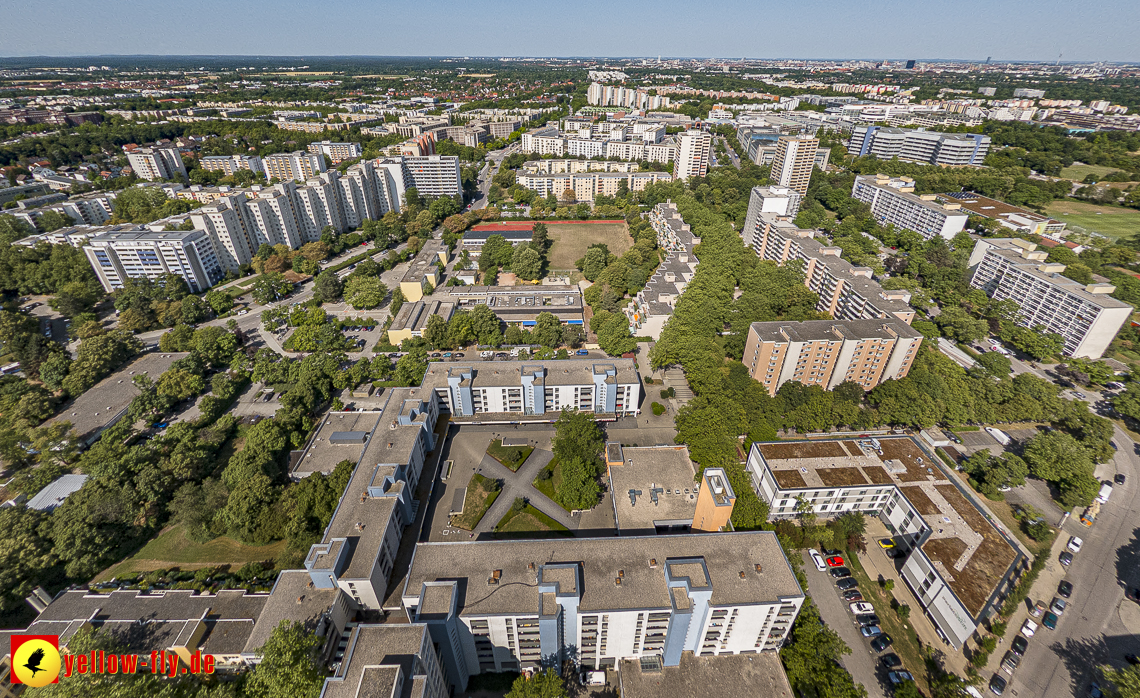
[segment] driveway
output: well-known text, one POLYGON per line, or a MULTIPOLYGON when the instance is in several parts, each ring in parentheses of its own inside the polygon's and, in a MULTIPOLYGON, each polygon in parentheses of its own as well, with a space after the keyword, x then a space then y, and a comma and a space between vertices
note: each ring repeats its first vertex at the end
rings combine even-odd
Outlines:
POLYGON ((842 656, 838 661, 851 675, 855 682, 865 687, 870 698, 885 698, 883 687, 877 675, 877 655, 872 655, 868 642, 861 634, 855 624, 847 603, 843 600, 828 573, 818 571, 805 551, 800 552, 804 562, 803 568, 808 579, 808 592, 819 610, 821 618, 828 627, 837 632, 840 637, 852 650, 851 654, 842 656))

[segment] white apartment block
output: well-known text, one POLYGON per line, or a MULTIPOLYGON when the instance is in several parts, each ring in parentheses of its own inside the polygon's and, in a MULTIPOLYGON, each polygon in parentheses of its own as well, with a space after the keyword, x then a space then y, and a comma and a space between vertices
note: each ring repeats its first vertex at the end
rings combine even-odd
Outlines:
MULTIPOLYGON (((754 231, 759 221, 760 214, 770 214, 774 216, 792 219, 798 214, 803 197, 799 192, 786 187, 776 186, 761 187, 757 186, 751 190, 745 223, 742 231, 754 231)), ((746 244, 750 245, 747 234, 745 234, 746 244)))
POLYGON ((307 241, 317 241, 325 227, 330 226, 337 232, 346 230, 340 197, 342 193, 338 183, 338 179, 334 174, 326 172, 316 178, 308 180, 305 186, 297 188, 296 195, 298 203, 299 227, 302 231, 302 237, 307 241))
POLYGON ((605 144, 604 154, 606 158, 615 157, 625 160, 635 160, 639 161, 645 159, 645 146, 643 143, 630 141, 607 141, 605 144))
POLYGON ((694 177, 704 177, 707 173, 710 160, 712 145, 712 138, 709 133, 695 130, 689 130, 680 135, 674 169, 674 177, 686 181, 694 177))
POLYGON ((871 155, 883 160, 895 158, 902 160, 940 165, 982 165, 992 142, 989 136, 978 134, 945 133, 874 126, 857 126, 853 130, 848 149, 851 154, 857 157, 871 155))
POLYGON ((588 89, 587 94, 588 104, 595 106, 617 106, 645 110, 660 109, 671 105, 670 98, 659 95, 650 95, 647 90, 631 89, 603 85, 599 83, 592 83, 588 89))
POLYGON ((436 392, 440 409, 450 412, 452 419, 478 417, 482 424, 493 423, 496 414, 511 420, 513 414, 533 416, 546 421, 555 421, 563 408, 593 413, 599 420, 637 414, 640 400, 640 385, 633 359, 606 360, 575 359, 552 362, 527 362, 517 361, 470 365, 430 363, 422 387, 436 392))
POLYGON ((102 285, 108 293, 122 287, 126 278, 157 278, 165 274, 173 273, 183 277, 192 293, 203 293, 225 276, 210 236, 202 230, 173 232, 131 231, 103 233, 89 239, 83 249, 102 285))
POLYGON ((983 620, 996 610, 1014 585, 1018 569, 1024 569, 1027 558, 1016 542, 988 522, 993 518, 975 496, 959 488, 954 479, 944 473, 937 457, 923 450, 911 437, 883 437, 829 441, 754 443, 745 466, 758 497, 770 507, 770 520, 796 518, 798 506, 805 502, 817 516, 827 518, 854 511, 877 517, 890 534, 896 549, 904 554, 901 576, 926 616, 954 648, 959 650, 983 620))
POLYGON ((537 133, 524 133, 520 140, 520 149, 526 153, 536 153, 540 155, 554 155, 560 157, 566 156, 566 139, 552 129, 537 133))
POLYGON ((519 170, 529 174, 551 174, 597 172, 636 172, 639 168, 636 163, 630 162, 597 161, 591 160, 568 160, 545 159, 525 162, 519 170))
POLYGON ((572 191, 576 201, 593 201, 596 196, 601 195, 611 197, 617 195, 623 182, 630 191, 642 191, 651 183, 671 181, 673 176, 668 173, 651 171, 649 172, 594 172, 571 174, 518 174, 515 179, 519 185, 536 192, 540 196, 545 197, 551 195, 561 198, 567 189, 572 191))
POLYGON ((308 144, 307 149, 309 153, 327 156, 334 165, 338 164, 345 160, 361 157, 363 152, 360 144, 351 142, 347 143, 326 141, 308 144))
POLYGON ((241 170, 245 170, 257 173, 264 173, 264 167, 261 158, 256 155, 234 155, 230 156, 204 156, 198 161, 202 169, 210 171, 221 171, 226 176, 230 176, 241 170))
POLYGON ((245 201, 247 218, 256 239, 258 250, 262 243, 273 245, 284 244, 295 250, 303 245, 305 240, 297 222, 298 216, 296 211, 297 201, 295 195, 296 185, 292 182, 276 184, 272 188, 260 190, 257 197, 245 201))
POLYGON ((908 177, 892 178, 885 175, 870 176, 856 176, 851 196, 870 205, 872 214, 880 224, 917 232, 926 240, 939 236, 948 240, 965 229, 968 217, 959 203, 947 201, 939 203, 936 195, 914 195, 914 180, 908 177))
POLYGON ((665 142, 661 143, 646 143, 644 151, 644 158, 646 161, 667 163, 676 160, 679 150, 677 145, 672 143, 665 142))
POLYGON ((1044 332, 1060 334, 1064 339, 1064 354, 1078 358, 1099 359, 1133 311, 1133 307, 1112 297, 1115 287, 1106 283, 1081 284, 1062 276, 1065 266, 1047 261, 1048 252, 1036 249, 1036 244, 1020 239, 991 239, 978 239, 968 263, 972 272, 970 286, 983 290, 989 297, 999 300, 1012 299, 1020 306, 1018 324, 1031 328, 1042 327, 1044 332))
POLYGON ((177 147, 144 147, 127 152, 128 161, 133 171, 139 178, 150 181, 178 179, 186 179, 187 173, 177 147))
POLYGON ((207 232, 214 243, 221 267, 227 271, 238 271, 241 266, 250 263, 256 251, 255 243, 246 214, 244 192, 235 195, 219 198, 213 203, 193 211, 190 216, 196 228, 207 232))
POLYGON ((271 182, 274 178, 281 182, 294 181, 305 181, 324 172, 326 168, 324 158, 320 155, 298 151, 290 153, 282 153, 265 156, 262 160, 266 176, 271 182))
POLYGON ((453 685, 465 685, 471 674, 510 671, 572 661, 585 668, 613 668, 620 660, 643 658, 664 667, 679 666, 683 655, 708 656, 774 652, 784 644, 805 597, 772 531, 573 539, 418 544, 401 599, 411 622, 427 624, 453 685))
POLYGON ((432 197, 459 195, 462 191, 460 162, 458 156, 427 155, 402 157, 402 164, 408 178, 421 196, 432 197))

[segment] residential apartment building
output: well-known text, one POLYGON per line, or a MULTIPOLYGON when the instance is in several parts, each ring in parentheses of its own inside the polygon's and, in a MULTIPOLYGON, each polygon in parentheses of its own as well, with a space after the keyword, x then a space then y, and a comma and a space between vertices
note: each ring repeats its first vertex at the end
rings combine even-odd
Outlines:
POLYGON ((518 421, 518 416, 533 416, 538 421, 555 421, 563 408, 593 413, 597 419, 610 420, 639 413, 640 383, 633 359, 570 359, 553 362, 534 362, 512 361, 489 364, 430 363, 422 385, 423 389, 435 390, 440 409, 450 412, 452 421, 475 417, 483 424, 491 423, 495 415, 518 421))
POLYGON ((877 518, 902 556, 894 562, 918 606, 950 645, 959 650, 981 622, 995 611, 1014 586, 1019 572, 1025 569, 1028 558, 1016 541, 990 523, 995 518, 975 495, 961 489, 955 478, 945 473, 939 459, 910 437, 882 437, 827 441, 754 443, 745 466, 756 493, 770 508, 770 520, 796 518, 805 503, 816 516, 830 517, 853 511, 877 518))
POLYGON ((326 165, 322 155, 300 151, 296 151, 291 153, 281 153, 265 156, 263 162, 265 174, 271 182, 275 179, 281 182, 296 181, 305 181, 326 171, 326 165))
POLYGON ((103 287, 109 293, 122 287, 126 278, 144 278, 155 279, 165 274, 173 273, 182 277, 192 293, 202 293, 221 280, 225 273, 210 236, 204 230, 156 232, 145 230, 102 233, 87 240, 83 249, 103 287))
POLYGON ((694 177, 701 177, 706 176, 710 160, 712 145, 712 138, 709 133, 695 130, 690 130, 680 134, 678 141, 678 149, 673 172, 674 177, 686 181, 694 177))
POLYGON ((541 155, 552 155, 563 158, 567 153, 566 148, 566 139, 561 136, 557 129, 549 128, 532 133, 523 133, 520 139, 520 150, 525 153, 535 153, 541 155))
POLYGON ((1029 210, 971 192, 949 192, 938 196, 938 200, 947 203, 960 205, 962 210, 970 214, 997 221, 1003 226, 1022 233, 1041 236, 1056 236, 1063 232, 1066 224, 1062 221, 1056 220, 1029 210))
POLYGON ((531 174, 550 174, 600 172, 635 172, 639 170, 639 166, 633 162, 621 162, 586 160, 566 160, 551 159, 545 160, 526 161, 519 171, 531 174))
POLYGON ((689 225, 685 223, 676 205, 669 201, 657 204, 648 214, 648 221, 655 232, 658 247, 670 251, 681 251, 692 252, 696 245, 700 244, 701 240, 692 233, 689 225))
POLYGON ((516 176, 516 182, 521 186, 536 192, 541 197, 552 195, 561 198, 566 190, 572 191, 576 201, 593 201, 596 196, 600 195, 612 197, 618 194, 623 185, 630 191, 642 191, 652 183, 672 181, 673 177, 669 173, 652 171, 646 172, 595 172, 572 174, 529 174, 521 173, 516 176))
POLYGON ((456 196, 462 192, 460 165, 458 156, 426 155, 427 156, 402 157, 402 166, 411 182, 421 196, 431 197, 448 196, 456 196))
POLYGON ((842 259, 840 248, 825 245, 814 239, 813 231, 800 229, 784 217, 769 213, 759 213, 754 219, 750 218, 742 232, 745 244, 754 249, 760 258, 773 261, 781 265, 791 260, 802 260, 806 286, 819 295, 817 310, 828 313, 837 320, 897 318, 909 324, 913 320, 914 310, 909 305, 910 293, 902 290, 886 290, 873 280, 873 270, 866 267, 857 267, 842 259))
POLYGON ((220 171, 226 176, 230 176, 239 171, 244 170, 263 174, 265 170, 261 158, 256 155, 233 155, 231 156, 204 156, 200 158, 199 163, 202 168, 209 171, 220 171))
POLYGON ((777 139, 775 158, 772 164, 771 179, 776 185, 789 188, 801 194, 806 194, 810 181, 819 145, 818 139, 808 136, 781 136, 777 139))
POLYGON ((454 685, 464 685, 470 676, 485 672, 514 671, 572 660, 587 668, 614 667, 621 658, 643 658, 665 666, 678 666, 684 653, 696 656, 747 654, 775 651, 782 646, 806 598, 772 532, 743 532, 530 541, 507 541, 419 544, 403 590, 403 604, 411 621, 428 625, 454 685), (511 594, 493 592, 512 588, 511 594))
POLYGON ((308 152, 313 154, 327 156, 333 165, 339 164, 342 161, 361 157, 363 152, 360 144, 352 142, 333 142, 327 140, 309 144, 307 148, 308 152))
POLYGON ((179 179, 183 180, 188 176, 179 151, 176 147, 145 147, 126 152, 131 169, 139 178, 150 181, 179 179))
POLYGON ((658 246, 667 251, 667 255, 643 288, 623 310, 630 324, 630 331, 637 336, 649 336, 658 340, 665 323, 671 315, 684 289, 694 276, 698 261, 693 250, 702 241, 692 233, 689 225, 685 223, 675 204, 668 201, 657 205, 649 212, 648 219, 656 235, 658 246))
POLYGON ((249 264, 260 245, 256 237, 251 234, 251 226, 246 214, 245 193, 240 193, 220 198, 213 203, 191 212, 190 218, 196 228, 207 232, 214 243, 221 267, 227 271, 238 271, 242 265, 249 264))
POLYGON ((991 137, 979 134, 942 133, 938 132, 863 125, 855 127, 849 142, 848 152, 857 157, 872 155, 883 160, 895 159, 939 165, 961 166, 966 165, 981 166, 990 147, 991 137))
POLYGON ((1116 287, 1106 283, 1081 284, 1061 275, 1066 265, 1047 262, 1047 251, 1037 249, 1035 244, 1022 239, 978 239, 968 263, 972 272, 970 286, 983 290, 989 297, 998 300, 1011 299, 1019 305, 1018 324, 1064 337, 1063 354, 1079 358, 1099 359, 1119 330, 1130 317, 1135 308, 1110 296, 1116 287))
POLYGON ((742 361, 749 369, 750 375, 764 386, 770 395, 775 395, 783 384, 790 381, 832 389, 844 382, 856 382, 868 391, 886 380, 903 378, 907 375, 923 338, 919 332, 901 320, 890 318, 859 320, 826 320, 799 322, 755 322, 750 326, 742 361))
POLYGON ((1026 88, 1016 88, 1013 92, 1013 97, 1016 98, 1038 99, 1045 97, 1045 90, 1026 88))
POLYGON ((626 88, 618 86, 609 86, 598 83, 591 83, 587 92, 588 104, 596 106, 616 106, 647 110, 658 109, 670 106, 671 102, 670 98, 659 95, 652 95, 646 90, 626 88))
POLYGON ((917 232, 927 240, 937 236, 950 240, 965 228, 969 216, 961 210, 961 204, 952 200, 938 201, 936 195, 914 195, 914 180, 908 177, 892 178, 886 175, 856 176, 851 196, 870 205, 872 214, 880 224, 917 232))
POLYGON ((797 191, 788 187, 774 186, 762 187, 758 186, 751 189, 745 224, 741 231, 750 231, 743 234, 748 245, 749 233, 755 231, 758 224, 760 214, 769 214, 773 216, 790 219, 794 219, 798 213, 803 199, 802 195, 797 191))

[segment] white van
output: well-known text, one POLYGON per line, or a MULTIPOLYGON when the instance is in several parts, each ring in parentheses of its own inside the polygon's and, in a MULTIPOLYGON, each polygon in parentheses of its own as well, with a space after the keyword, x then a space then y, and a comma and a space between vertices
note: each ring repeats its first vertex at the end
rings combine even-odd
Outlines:
POLYGON ((1113 490, 1113 484, 1106 482, 1101 487, 1095 501, 1101 504, 1107 503, 1113 490))

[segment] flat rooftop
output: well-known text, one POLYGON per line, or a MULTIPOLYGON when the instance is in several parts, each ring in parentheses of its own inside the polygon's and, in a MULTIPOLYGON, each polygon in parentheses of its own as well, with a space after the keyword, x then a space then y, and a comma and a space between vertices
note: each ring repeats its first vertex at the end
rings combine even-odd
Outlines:
POLYGON ((343 661, 334 675, 326 680, 322 698, 402 698, 418 695, 413 679, 417 672, 418 657, 425 643, 431 647, 427 626, 422 624, 402 625, 374 625, 362 624, 352 629, 343 661), (402 674, 403 686, 401 693, 393 693, 397 680, 402 674))
POLYGON ((773 652, 700 657, 686 651, 682 656, 679 666, 645 670, 640 659, 622 660, 619 665, 620 694, 625 698, 658 698, 666 695, 672 698, 739 698, 743 696, 756 696, 766 698, 792 698, 794 695, 778 654, 773 652))
POLYGON ((505 361, 465 363, 457 362, 444 363, 430 362, 421 387, 431 390, 448 387, 447 376, 470 372, 472 376, 470 383, 471 387, 522 386, 522 369, 546 368, 544 382, 548 386, 571 385, 593 385, 595 371, 611 367, 616 370, 615 376, 606 378, 606 384, 632 384, 640 382, 632 359, 599 359, 588 358, 544 361, 505 361))
POLYGON ((953 203, 959 203, 963 210, 988 218, 1008 219, 1010 215, 1017 215, 1035 222, 1050 221, 1059 225, 1061 222, 1030 210, 1019 207, 972 192, 948 192, 937 195, 941 198, 951 199, 953 203))
POLYGON ((770 443, 756 444, 782 490, 887 485, 896 486, 923 518, 933 533, 921 547, 966 608, 976 618, 1020 553, 990 522, 990 514, 968 499, 937 463, 931 460, 911 437, 876 437, 881 453, 873 448, 872 439, 853 439, 770 443))
POLYGON ((892 339, 898 336, 906 338, 920 338, 922 334, 900 319, 894 318, 843 320, 826 320, 795 322, 772 321, 751 323, 751 328, 755 330, 761 340, 780 343, 812 341, 837 341, 857 339, 892 339))
POLYGON ((367 432, 370 436, 380 422, 381 411, 369 411, 367 412, 330 412, 325 419, 299 460, 291 470, 290 475, 295 480, 317 472, 325 474, 331 473, 341 461, 350 460, 354 464, 358 463, 368 443, 338 444, 331 443, 332 434, 340 432, 367 432))
POLYGON ((803 594, 773 532, 723 533, 543 540, 479 541, 418 544, 403 592, 405 599, 418 599, 423 583, 461 579, 459 605, 461 615, 472 616, 537 612, 540 603, 535 570, 543 564, 579 564, 583 581, 579 610, 590 611, 671 607, 672 601, 664 572, 671 559, 703 559, 709 577, 693 587, 712 584, 711 604, 718 605, 769 603, 803 594), (499 570, 499 583, 491 587, 487 581, 499 570), (619 574, 623 574, 620 587, 614 583, 619 574))
POLYGON ((691 523, 696 509, 698 485, 695 479, 696 472, 685 446, 666 447, 627 447, 623 448, 624 460, 621 465, 611 464, 608 469, 618 531, 644 533, 653 531, 657 525, 675 524, 684 521, 691 523))
POLYGON ((337 587, 325 589, 312 587, 310 574, 306 569, 281 571, 247 640, 243 652, 252 653, 263 647, 279 623, 283 621, 300 622, 308 632, 314 632, 322 615, 332 606, 341 588, 337 587))
POLYGON ((456 303, 449 301, 443 301, 429 297, 423 300, 414 302, 405 302, 397 313, 389 328, 390 331, 405 331, 422 332, 427 326, 429 319, 435 315, 439 315, 445 322, 449 321, 454 313, 456 303))
POLYGON ((447 255, 448 247, 442 240, 429 239, 424 244, 420 251, 411 262, 401 282, 421 282, 428 272, 436 265, 443 266, 439 254, 447 255))
POLYGON ((137 375, 148 375, 154 382, 178 360, 185 357, 189 353, 173 353, 151 352, 142 355, 106 378, 65 406, 48 424, 69 421, 76 435, 85 440, 93 437, 104 428, 118 418, 140 392, 131 379, 137 375))

